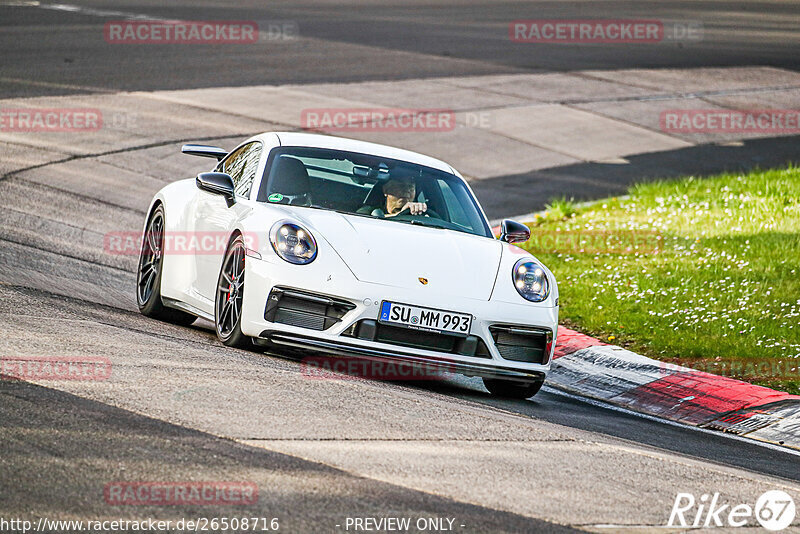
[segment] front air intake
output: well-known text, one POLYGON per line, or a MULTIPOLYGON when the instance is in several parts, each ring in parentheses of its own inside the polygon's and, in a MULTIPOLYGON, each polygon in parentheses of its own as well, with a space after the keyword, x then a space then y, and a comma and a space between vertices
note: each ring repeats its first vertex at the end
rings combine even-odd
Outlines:
POLYGON ((548 363, 552 345, 552 332, 548 329, 538 329, 527 327, 508 325, 494 325, 489 327, 496 347, 502 358, 507 360, 530 363, 543 364, 548 363))
POLYGON ((437 333, 383 324, 374 320, 366 319, 355 323, 341 334, 344 336, 408 347, 481 358, 491 358, 489 351, 482 339, 474 335, 462 336, 444 333, 437 333))
POLYGON ((276 287, 271 291, 267 303, 264 316, 267 321, 320 331, 326 330, 339 322, 346 313, 357 306, 345 300, 305 292, 292 289, 276 287))

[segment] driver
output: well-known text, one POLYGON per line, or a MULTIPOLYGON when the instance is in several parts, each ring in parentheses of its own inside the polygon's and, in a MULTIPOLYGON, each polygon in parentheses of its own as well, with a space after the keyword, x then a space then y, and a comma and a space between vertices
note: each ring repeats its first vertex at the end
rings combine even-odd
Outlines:
POLYGON ((373 215, 389 217, 393 217, 406 210, 412 215, 423 215, 427 210, 427 204, 423 202, 414 202, 416 195, 416 187, 414 179, 411 177, 390 178, 382 187, 385 200, 384 205, 379 207, 371 206, 365 206, 358 210, 361 213, 369 213, 373 215))

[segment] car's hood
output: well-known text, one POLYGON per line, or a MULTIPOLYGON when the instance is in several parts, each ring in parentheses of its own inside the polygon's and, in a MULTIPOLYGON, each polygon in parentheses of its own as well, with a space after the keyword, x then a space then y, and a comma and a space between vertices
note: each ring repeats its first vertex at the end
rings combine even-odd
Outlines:
POLYGON ((419 289, 425 286, 433 293, 488 300, 492 292, 503 247, 499 241, 464 233, 320 210, 293 210, 298 217, 306 222, 332 246, 359 280, 396 287, 419 289), (420 278, 425 279, 427 284, 421 283, 420 278))

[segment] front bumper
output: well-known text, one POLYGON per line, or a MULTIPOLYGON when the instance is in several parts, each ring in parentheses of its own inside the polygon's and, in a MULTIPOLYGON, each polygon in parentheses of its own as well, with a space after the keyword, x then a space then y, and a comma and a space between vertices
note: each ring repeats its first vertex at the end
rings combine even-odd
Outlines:
POLYGON ((242 324, 242 333, 266 344, 394 362, 421 363, 429 367, 441 366, 442 370, 473 376, 505 379, 526 382, 542 380, 549 371, 554 342, 542 364, 504 359, 495 345, 490 328, 499 325, 512 325, 550 331, 555 341, 558 324, 558 307, 532 305, 525 302, 514 303, 480 300, 436 293, 432 287, 404 288, 359 281, 348 269, 318 261, 298 267, 277 259, 273 261, 257 260, 247 257, 246 262, 246 277, 242 324), (351 326, 360 321, 377 319, 381 300, 409 303, 430 308, 445 309, 472 314, 473 318, 470 334, 483 340, 489 350, 488 356, 470 356, 364 339, 343 335, 351 326), (347 301, 353 305, 335 325, 319 330, 268 321, 264 318, 268 297, 276 285, 347 301))
POLYGON ((546 372, 542 370, 533 370, 502 367, 489 363, 481 364, 443 357, 431 356, 394 349, 365 347, 341 341, 330 341, 281 331, 265 330, 256 339, 256 344, 265 344, 264 342, 279 346, 304 349, 339 355, 345 355, 375 361, 403 364, 422 364, 426 369, 444 374, 449 373, 457 373, 473 377, 511 380, 526 383, 544 380, 546 372))

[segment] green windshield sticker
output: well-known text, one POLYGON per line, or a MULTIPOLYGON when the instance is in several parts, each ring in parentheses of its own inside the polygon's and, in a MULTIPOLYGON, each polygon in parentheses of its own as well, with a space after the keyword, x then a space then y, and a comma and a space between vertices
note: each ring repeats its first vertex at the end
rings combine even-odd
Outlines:
POLYGON ((274 193, 268 196, 268 201, 271 202, 280 202, 284 198, 282 194, 278 193, 274 193))

